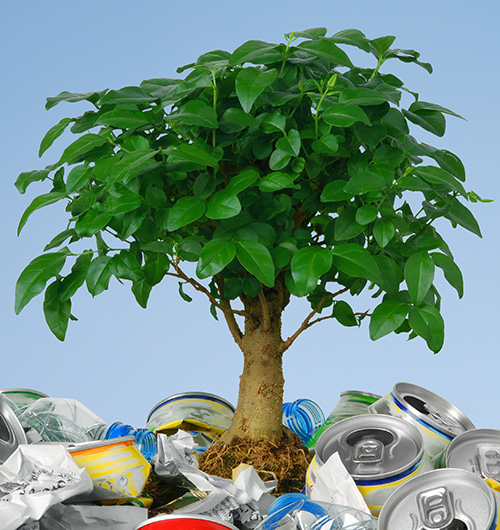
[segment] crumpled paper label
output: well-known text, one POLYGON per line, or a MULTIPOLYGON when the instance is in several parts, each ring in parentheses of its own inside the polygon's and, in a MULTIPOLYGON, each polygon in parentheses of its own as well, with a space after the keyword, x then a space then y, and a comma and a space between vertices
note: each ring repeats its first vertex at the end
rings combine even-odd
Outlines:
POLYGON ((38 521, 49 507, 64 501, 80 493, 86 493, 92 490, 92 481, 86 469, 80 469, 66 449, 60 445, 26 445, 22 444, 0 467, 0 529, 5 530, 15 530, 29 520, 38 521))

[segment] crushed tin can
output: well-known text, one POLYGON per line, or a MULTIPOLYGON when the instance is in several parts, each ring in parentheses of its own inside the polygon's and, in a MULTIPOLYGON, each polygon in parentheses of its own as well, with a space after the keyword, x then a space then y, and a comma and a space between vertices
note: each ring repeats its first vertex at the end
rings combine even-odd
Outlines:
POLYGON ((470 419, 461 411, 445 399, 422 387, 408 383, 400 382, 395 384, 390 393, 369 406, 369 412, 375 414, 390 415, 407 421, 419 429, 424 440, 424 446, 431 459, 436 459, 447 447, 451 440, 461 433, 475 428, 470 419))
POLYGON ((500 526, 497 501, 492 491, 482 479, 467 470, 449 468, 433 470, 418 476, 407 482, 391 495, 382 508, 378 522, 379 530, 466 530, 470 529, 479 530, 497 530, 500 526))
POLYGON ((134 530, 229 530, 238 530, 238 528, 227 522, 216 519, 212 517, 199 515, 159 515, 144 522, 135 527, 134 530))
POLYGON ((433 468, 424 450, 422 436, 415 427, 401 419, 388 416, 365 414, 345 419, 329 427, 320 437, 316 445, 316 454, 309 467, 306 477, 306 493, 310 493, 314 487, 317 473, 321 465, 327 461, 330 456, 337 452, 342 462, 354 480, 372 514, 377 515, 387 499, 399 486, 411 478, 433 468))
POLYGON ((147 428, 156 434, 161 433, 169 435, 173 434, 180 429, 194 434, 203 433, 209 441, 213 441, 214 437, 221 434, 230 427, 234 414, 235 409, 233 405, 221 397, 212 394, 201 392, 187 392, 174 395, 163 400, 153 407, 147 418, 147 428))
POLYGON ((383 396, 379 395, 357 390, 347 390, 341 392, 339 400, 324 422, 314 433, 306 444, 306 446, 313 455, 314 453, 316 444, 320 436, 329 426, 349 417, 369 413, 368 407, 383 396))
POLYGON ((86 468, 93 482, 94 488, 87 500, 97 500, 135 498, 140 495, 149 476, 151 466, 136 446, 134 436, 125 436, 120 438, 73 444, 64 444, 80 468, 86 468))
POLYGON ((27 439, 24 430, 16 415, 10 406, 7 399, 0 393, 0 464, 4 463, 14 452, 20 444, 27 444, 27 439))
POLYGON ((0 390, 0 394, 6 396, 10 401, 9 403, 17 415, 23 412, 25 408, 37 400, 41 398, 45 398, 50 397, 45 394, 36 390, 29 389, 23 388, 9 388, 7 389, 0 390))

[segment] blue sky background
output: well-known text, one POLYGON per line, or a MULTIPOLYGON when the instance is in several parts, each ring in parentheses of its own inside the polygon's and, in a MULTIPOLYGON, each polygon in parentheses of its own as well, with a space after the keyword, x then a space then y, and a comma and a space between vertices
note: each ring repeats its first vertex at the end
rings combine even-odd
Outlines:
MULTIPOLYGON (((445 346, 435 356, 419 338, 409 342, 402 336, 389 336, 372 343, 366 320, 360 329, 343 328, 331 320, 309 329, 284 356, 285 401, 306 397, 315 400, 327 415, 337 402, 341 390, 357 389, 386 395, 397 381, 414 382, 445 397, 468 415, 477 427, 500 428, 500 418, 497 411, 500 359, 498 355, 499 251, 500 176, 498 159, 500 136, 499 3, 492 1, 418 1, 322 0, 178 2, 147 0, 17 1, 0 0, 0 142, 1 162, 0 197, 1 285, 0 308, 0 388, 25 387, 40 390, 52 396, 77 398, 107 422, 120 421, 144 427, 149 410, 160 400, 178 392, 201 390, 217 394, 236 404, 242 356, 222 321, 218 323, 209 314, 207 301, 198 295, 190 305, 178 298, 176 281, 165 281, 154 289, 147 310, 140 309, 128 287, 112 281, 110 289, 93 300, 86 291, 73 300, 73 311, 80 320, 71 324, 64 343, 54 338, 44 322, 41 295, 33 300, 18 317, 13 311, 15 281, 23 269, 66 224, 63 206, 49 206, 33 215, 19 238, 15 235, 19 218, 34 196, 49 190, 42 184, 34 184, 21 196, 13 185, 20 172, 41 168, 57 159, 71 138, 62 136, 40 161, 37 156, 39 144, 47 130, 65 116, 77 116, 89 109, 86 104, 61 104, 48 112, 44 110, 45 99, 62 91, 81 92, 139 84, 144 78, 177 77, 175 70, 211 49, 231 50, 250 39, 280 42, 284 33, 319 26, 328 27, 328 35, 347 28, 358 28, 371 38, 395 34, 395 47, 416 49, 435 68, 432 75, 415 65, 389 62, 382 69, 397 74, 422 100, 442 104, 467 118, 467 122, 449 117, 446 136, 440 140, 415 128, 416 138, 459 154, 467 170, 466 188, 496 202, 471 206, 484 232, 482 239, 446 223, 438 227, 447 239, 465 278, 465 294, 462 300, 444 281, 437 282, 443 297, 442 311, 446 324, 445 346)), ((284 336, 292 333, 309 311, 304 300, 297 300, 285 311, 284 336)), ((353 306, 363 311, 376 305, 368 297, 353 306)))

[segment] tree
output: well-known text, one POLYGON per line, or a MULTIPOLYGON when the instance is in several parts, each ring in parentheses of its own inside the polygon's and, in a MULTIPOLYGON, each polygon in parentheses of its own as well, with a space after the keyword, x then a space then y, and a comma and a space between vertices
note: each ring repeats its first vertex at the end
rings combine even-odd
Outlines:
POLYGON ((465 172, 462 162, 453 152, 421 143, 410 134, 410 123, 441 137, 445 132, 445 115, 458 116, 442 106, 420 100, 394 75, 380 71, 389 59, 413 63, 432 73, 431 65, 421 62, 416 51, 390 48, 396 37, 369 39, 359 30, 344 30, 328 38, 324 27, 284 35, 286 43, 275 44, 255 40, 246 42, 231 53, 219 50, 206 53, 177 72, 190 71, 184 79, 149 79, 136 86, 79 94, 65 92, 47 99, 47 110, 61 102, 88 101, 94 108, 75 118, 64 118, 47 132, 41 143, 40 156, 68 129, 81 136, 67 146, 58 162, 43 169, 20 174, 15 184, 22 194, 34 181, 50 182, 51 190, 36 197, 21 216, 19 233, 33 212, 51 204, 65 200, 69 223, 22 272, 17 283, 15 309, 18 314, 32 298, 45 291, 43 308, 48 327, 62 341, 72 316, 71 298, 84 284, 93 297, 106 290, 113 276, 121 283, 128 281, 138 303, 145 309, 152 288, 167 277, 178 280, 180 296, 190 302, 189 288, 207 296, 214 318, 222 315, 245 360, 233 425, 222 437, 228 443, 236 437, 280 439, 282 435, 283 355, 301 333, 323 320, 335 320, 343 326, 358 326, 368 316, 370 337, 374 340, 393 332, 422 337, 433 352, 440 351, 444 338, 444 323, 440 313, 441 297, 434 283, 436 266, 462 297, 463 277, 445 241, 434 225, 441 218, 481 236, 479 226, 464 202, 482 200, 464 188, 465 172), (291 297, 306 297, 312 308, 297 330, 285 340, 281 335, 282 314, 291 297), (354 47, 374 56, 375 67, 356 67, 342 48, 354 47), (371 288, 375 307, 369 312, 353 309, 357 294, 371 288), (82 250, 89 239, 94 247, 82 250), (400 109, 401 99, 411 102, 400 109))

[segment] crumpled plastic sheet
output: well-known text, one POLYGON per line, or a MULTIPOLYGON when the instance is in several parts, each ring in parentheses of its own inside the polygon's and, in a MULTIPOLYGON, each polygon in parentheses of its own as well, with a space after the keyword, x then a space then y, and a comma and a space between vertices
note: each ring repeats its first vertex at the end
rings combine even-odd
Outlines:
POLYGON ((179 430, 174 436, 158 435, 158 454, 152 461, 155 473, 167 481, 173 476, 178 480, 179 474, 197 489, 208 494, 205 498, 175 511, 176 514, 191 514, 206 515, 233 524, 237 522, 245 528, 252 529, 260 523, 275 498, 269 494, 276 487, 277 481, 263 482, 251 466, 243 470, 234 481, 207 474, 197 469, 197 461, 193 448, 195 444, 191 436, 179 430))
POLYGON ((38 521, 50 507, 73 497, 78 494, 90 492, 93 488, 92 481, 87 471, 78 467, 75 461, 63 446, 57 444, 53 445, 26 445, 22 444, 16 450, 0 467, 0 529, 5 530, 16 530, 24 523, 30 520, 38 521))
POLYGON ((102 506, 87 504, 59 504, 50 508, 40 521, 40 530, 102 530, 108 528, 114 530, 132 530, 139 524, 148 518, 148 509, 132 506, 102 506))

